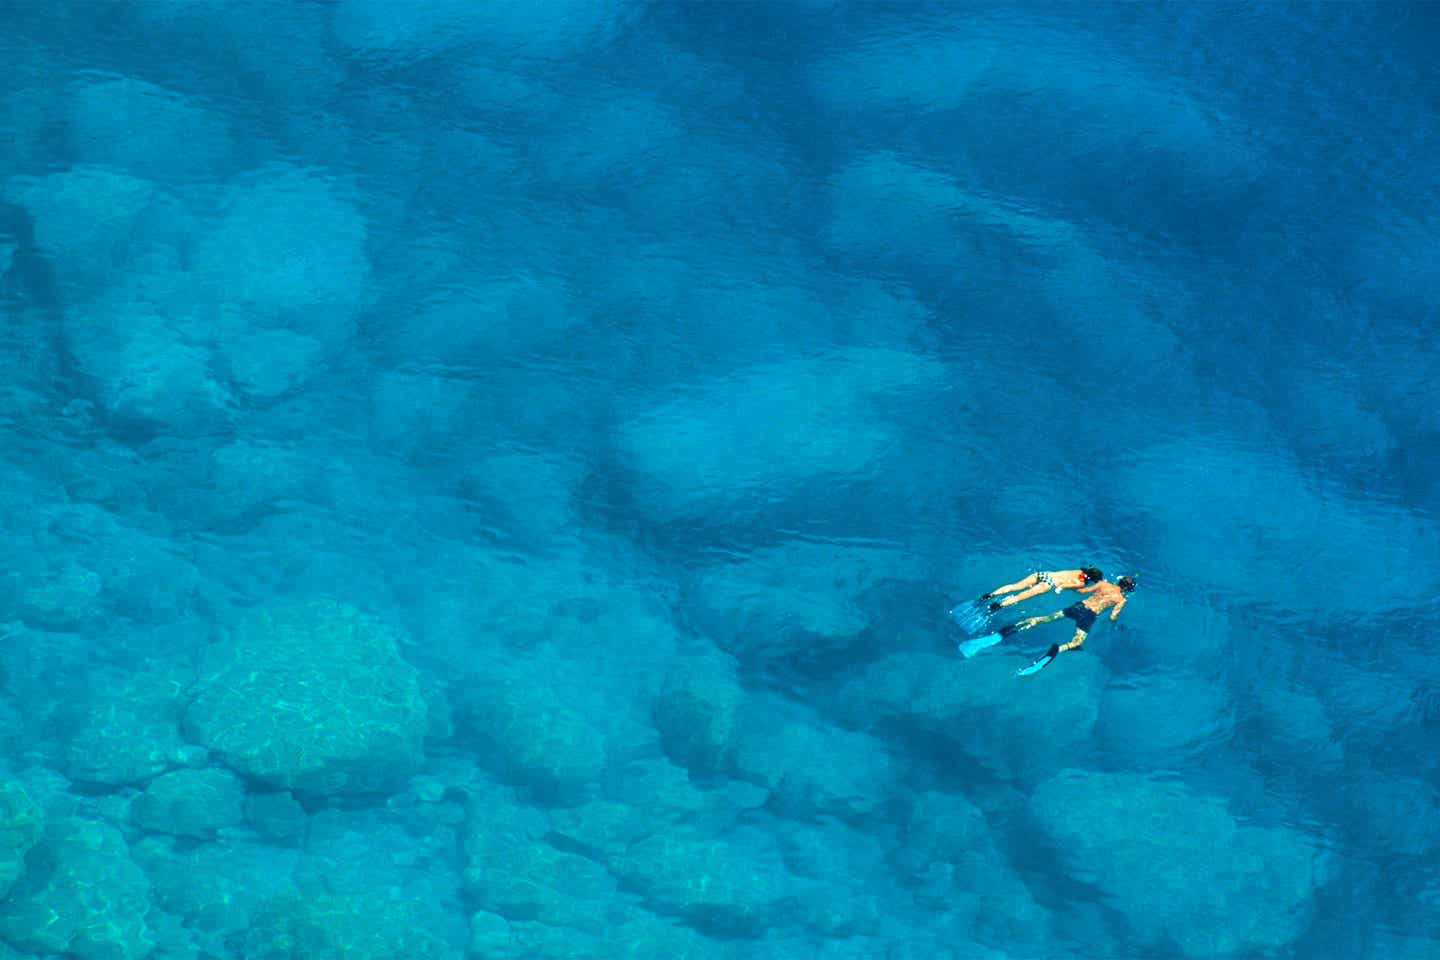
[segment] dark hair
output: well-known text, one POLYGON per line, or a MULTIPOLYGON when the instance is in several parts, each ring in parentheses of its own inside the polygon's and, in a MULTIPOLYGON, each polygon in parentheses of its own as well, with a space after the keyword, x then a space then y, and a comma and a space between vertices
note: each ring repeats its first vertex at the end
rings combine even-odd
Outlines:
POLYGON ((1134 578, 1129 576, 1124 576, 1119 578, 1116 584, 1121 590, 1128 593, 1134 590, 1136 586, 1136 582, 1134 578))
POLYGON ((1082 574, 1089 583, 1096 583, 1104 579, 1102 571, 1099 568, 1092 566, 1081 568, 1082 574))

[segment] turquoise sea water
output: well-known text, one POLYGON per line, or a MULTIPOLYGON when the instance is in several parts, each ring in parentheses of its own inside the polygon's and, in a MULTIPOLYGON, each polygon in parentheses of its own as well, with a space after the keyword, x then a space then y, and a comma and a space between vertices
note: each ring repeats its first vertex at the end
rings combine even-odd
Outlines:
MULTIPOLYGON (((1440 403, 1436 9, 1428 5, 1036 5, 757 3, 68 0, 0 3, 6 94, 0 98, 0 496, 5 555, 0 617, 0 956, 95 960, 272 958, 982 960, 1038 958, 1440 957, 1440 767, 1435 758, 1440 403), (1029 572, 1090 564, 1140 580, 1122 616, 1034 677, 1012 675, 1070 629, 1050 623, 964 660, 948 607, 1029 572)), ((1020 611, 1045 615, 1075 596, 1031 599, 1020 611)))

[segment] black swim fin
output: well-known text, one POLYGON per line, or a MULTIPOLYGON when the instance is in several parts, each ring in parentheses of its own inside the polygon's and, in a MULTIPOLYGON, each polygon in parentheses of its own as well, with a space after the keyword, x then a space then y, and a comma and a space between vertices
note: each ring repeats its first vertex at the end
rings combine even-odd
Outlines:
POLYGON ((1016 671, 1016 676, 1028 676, 1037 673, 1051 663, 1058 656, 1059 650, 1058 644, 1053 644, 1047 652, 1027 666, 1020 668, 1016 671))

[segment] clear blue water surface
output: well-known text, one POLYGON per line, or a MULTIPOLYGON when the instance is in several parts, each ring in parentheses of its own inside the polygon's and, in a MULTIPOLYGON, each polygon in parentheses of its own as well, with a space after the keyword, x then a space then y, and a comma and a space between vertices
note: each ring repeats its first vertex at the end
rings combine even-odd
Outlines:
MULTIPOLYGON (((1440 956, 1440 766, 1436 760, 1437 450, 1440 26, 1434 5, 1033 5, 745 3, 80 1, 0 4, 0 226, 4 588, 0 595, 0 958, 779 958, 893 960, 1440 956), (1123 616, 1033 678, 1012 675, 1069 629, 1048 624, 964 660, 948 607, 1032 571, 1089 564, 1140 580, 1123 616)), ((1045 595, 1020 609, 1044 615, 1075 599, 1045 595)))

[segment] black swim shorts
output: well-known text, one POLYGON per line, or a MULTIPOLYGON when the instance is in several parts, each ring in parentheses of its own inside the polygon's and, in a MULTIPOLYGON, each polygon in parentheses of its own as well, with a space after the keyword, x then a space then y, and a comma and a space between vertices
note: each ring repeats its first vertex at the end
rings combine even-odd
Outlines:
POLYGON ((1078 629, 1087 632, 1092 628, 1097 619, 1097 614, 1082 603, 1078 602, 1063 610, 1064 616, 1075 621, 1078 629))

